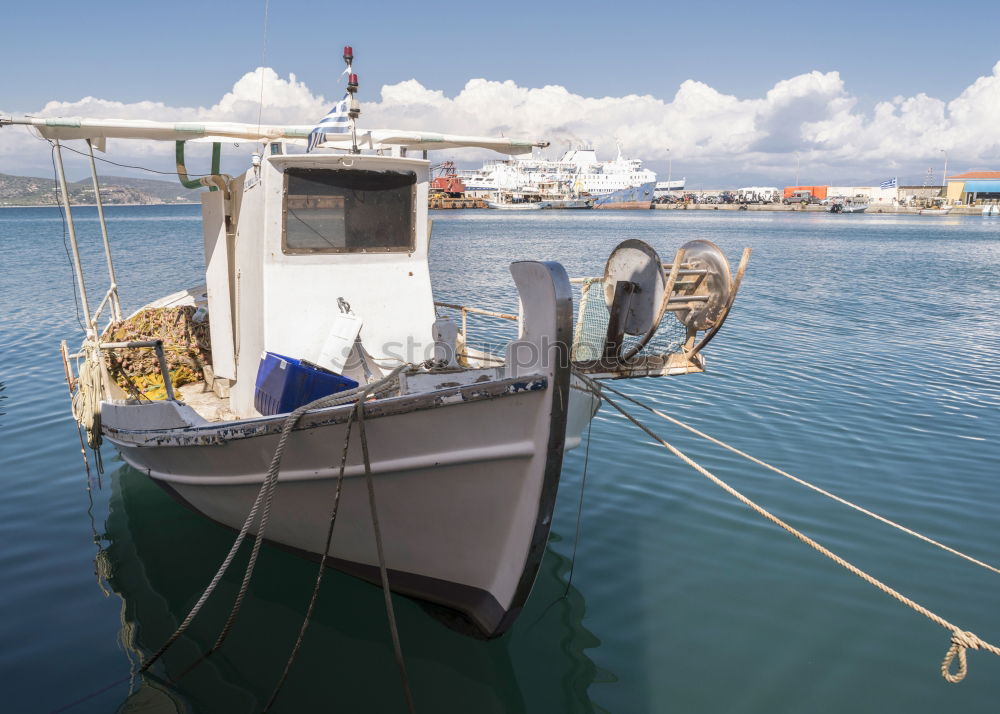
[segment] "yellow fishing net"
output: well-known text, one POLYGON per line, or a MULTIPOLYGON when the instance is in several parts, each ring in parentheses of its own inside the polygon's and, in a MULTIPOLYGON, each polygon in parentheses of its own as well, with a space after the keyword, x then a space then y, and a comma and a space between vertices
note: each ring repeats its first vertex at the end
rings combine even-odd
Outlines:
MULTIPOLYGON (((176 387, 203 379, 202 368, 211 364, 211 346, 208 320, 204 310, 198 310, 194 305, 163 308, 148 308, 127 319, 110 325, 102 336, 102 342, 124 342, 162 339, 171 382, 176 387)), ((132 397, 154 400, 167 398, 155 349, 145 348, 106 350, 108 370, 117 383, 132 397)))

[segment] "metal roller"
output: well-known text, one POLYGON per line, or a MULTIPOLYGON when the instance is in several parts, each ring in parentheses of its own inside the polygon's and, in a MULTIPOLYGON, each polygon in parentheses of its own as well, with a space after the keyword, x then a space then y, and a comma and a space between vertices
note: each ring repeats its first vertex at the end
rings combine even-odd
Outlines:
POLYGON ((669 300, 670 309, 678 320, 692 332, 712 329, 719 324, 725 313, 734 287, 728 260, 718 246, 707 240, 694 240, 682 245, 684 263, 678 274, 684 279, 676 282, 669 300))
POLYGON ((663 298, 666 283, 660 257, 652 247, 640 240, 628 239, 619 244, 610 255, 605 268, 603 285, 605 301, 612 315, 621 315, 621 326, 626 335, 644 335, 654 330, 660 319, 659 311, 663 298), (615 305, 616 295, 624 304, 615 305))

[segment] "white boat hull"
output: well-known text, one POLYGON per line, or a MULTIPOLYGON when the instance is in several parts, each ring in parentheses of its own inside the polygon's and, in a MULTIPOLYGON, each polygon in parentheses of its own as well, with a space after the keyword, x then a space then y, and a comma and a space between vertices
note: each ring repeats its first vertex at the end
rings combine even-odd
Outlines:
MULTIPOLYGON (((534 441, 535 419, 548 417, 549 392, 544 381, 535 381, 531 391, 445 407, 365 419, 380 525, 393 590, 454 608, 468 617, 483 631, 493 635, 513 601, 538 512, 546 454, 534 441)), ((259 491, 278 440, 276 431, 239 438, 230 433, 223 443, 198 445, 197 438, 212 438, 201 428, 202 434, 161 440, 162 446, 140 445, 120 432, 108 434, 129 464, 144 472, 198 512, 237 530, 243 523, 259 491)), ((350 409, 341 407, 334 422, 293 431, 284 457, 265 539, 316 559, 323 552, 350 409)), ((378 563, 357 424, 354 426, 329 564, 375 582, 378 578, 378 563)), ((246 427, 230 423, 232 433, 246 427)))
MULTIPOLYGON (((462 385, 456 377, 442 376, 444 387, 365 402, 365 438, 391 590, 458 611, 478 634, 493 638, 507 629, 527 599, 545 547, 561 469, 570 401, 586 413, 571 420, 577 433, 594 411, 594 397, 570 386, 568 341, 572 331, 572 306, 568 283, 560 265, 526 262, 512 268, 524 303, 535 306, 547 296, 549 308, 525 312, 523 337, 511 345, 511 356, 530 356, 537 361, 509 359, 504 378, 485 379, 462 385), (539 344, 555 350, 545 356, 539 344)), ((104 435, 118 448, 124 459, 195 510, 230 528, 241 529, 265 479, 287 415, 208 423, 185 404, 165 401, 135 404, 104 402, 101 415, 104 435)), ((359 424, 353 422, 336 525, 330 551, 324 549, 353 403, 307 412, 288 435, 264 539, 377 583, 379 568, 359 424)))
POLYGON ((581 198, 577 199, 552 199, 545 201, 544 209, 589 209, 593 208, 594 201, 590 198, 581 198))
POLYGON ((539 210, 546 207, 546 202, 503 203, 494 201, 486 201, 487 207, 491 209, 515 211, 534 210, 539 210))
POLYGON ((833 213, 855 214, 864 213, 870 205, 866 203, 847 201, 839 201, 832 204, 828 207, 827 211, 833 213))

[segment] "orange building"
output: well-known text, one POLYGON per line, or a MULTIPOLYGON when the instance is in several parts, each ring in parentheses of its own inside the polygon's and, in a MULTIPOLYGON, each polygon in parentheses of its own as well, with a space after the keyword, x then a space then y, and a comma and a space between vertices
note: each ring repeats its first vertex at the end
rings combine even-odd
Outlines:
POLYGON ((827 198, 827 186, 791 186, 789 187, 785 187, 783 197, 788 199, 797 191, 808 191, 814 197, 822 200, 827 198))

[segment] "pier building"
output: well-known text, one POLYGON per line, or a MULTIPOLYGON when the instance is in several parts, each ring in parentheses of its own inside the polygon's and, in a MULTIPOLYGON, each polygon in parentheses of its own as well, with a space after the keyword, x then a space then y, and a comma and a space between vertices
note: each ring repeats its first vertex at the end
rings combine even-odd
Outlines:
POLYGON ((1000 171, 972 171, 946 177, 947 187, 946 196, 949 202, 958 201, 964 204, 974 204, 978 201, 997 202, 1000 198, 1000 171))

